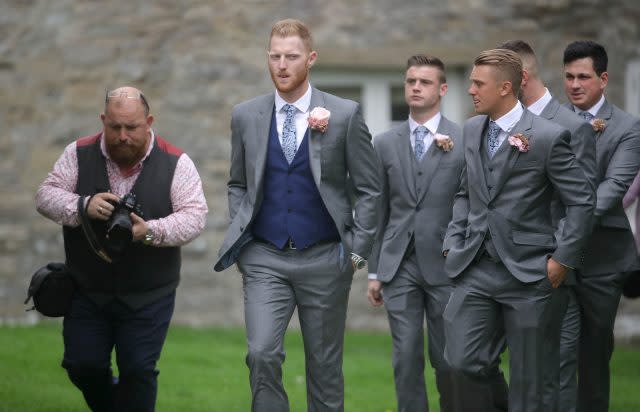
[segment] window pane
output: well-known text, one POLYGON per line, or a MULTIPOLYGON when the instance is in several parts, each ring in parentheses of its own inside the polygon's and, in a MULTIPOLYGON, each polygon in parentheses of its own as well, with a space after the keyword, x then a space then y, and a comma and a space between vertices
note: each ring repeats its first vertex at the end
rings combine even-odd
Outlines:
POLYGON ((362 94, 361 87, 357 86, 331 86, 324 85, 320 87, 322 91, 335 95, 339 97, 352 100, 362 104, 362 94))
POLYGON ((392 122, 399 122, 407 120, 409 115, 409 109, 405 101, 404 92, 404 86, 391 86, 391 118, 392 122))

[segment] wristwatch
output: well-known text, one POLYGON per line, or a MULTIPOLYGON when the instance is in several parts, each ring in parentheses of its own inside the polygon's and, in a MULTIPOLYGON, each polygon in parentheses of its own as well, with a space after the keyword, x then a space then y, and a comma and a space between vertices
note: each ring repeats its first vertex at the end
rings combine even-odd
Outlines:
POLYGON ((352 252, 350 256, 351 260, 353 264, 356 269, 363 269, 366 264, 366 260, 362 257, 352 252))
POLYGON ((154 240, 154 236, 151 230, 152 229, 148 229, 142 241, 143 244, 146 245, 152 245, 154 240))

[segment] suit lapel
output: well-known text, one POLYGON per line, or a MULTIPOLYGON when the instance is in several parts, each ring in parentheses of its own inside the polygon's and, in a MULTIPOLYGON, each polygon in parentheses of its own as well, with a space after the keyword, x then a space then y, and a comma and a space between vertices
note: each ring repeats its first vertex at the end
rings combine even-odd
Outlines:
MULTIPOLYGON (((610 145, 611 139, 606 138, 610 135, 609 134, 606 126, 605 129, 604 130, 596 133, 596 154, 598 158, 598 164, 607 164, 598 157, 603 156, 608 152, 604 149, 609 143, 610 145)), ((601 107, 596 116, 596 117, 604 120, 606 125, 608 124, 612 117, 613 109, 610 103, 605 99, 603 106, 601 107)))
POLYGON ((396 135, 394 136, 395 140, 393 146, 397 153, 398 158, 400 162, 400 168, 402 171, 402 175, 408 191, 411 195, 414 201, 416 200, 415 178, 412 165, 415 160, 414 154, 410 142, 410 132, 409 122, 406 121, 396 129, 396 135))
POLYGON ((539 116, 542 117, 548 120, 550 120, 554 119, 560 107, 560 105, 558 101, 554 98, 552 98, 542 111, 539 116))
MULTIPOLYGON (((325 133, 310 129, 309 130, 308 140, 309 160, 312 173, 316 186, 320 187, 321 178, 322 150, 322 142, 325 138, 325 134, 331 133, 331 119, 329 119, 329 125, 325 133)), ((316 107, 325 107, 324 99, 321 92, 317 88, 312 88, 312 93, 310 102, 309 113, 316 107)))
MULTIPOLYGON (((488 116, 483 116, 485 117, 484 121, 479 122, 479 126, 468 136, 473 155, 470 159, 465 156, 465 161, 468 161, 467 169, 468 181, 470 182, 469 186, 470 186, 469 190, 473 190, 472 188, 479 190, 486 203, 488 203, 490 196, 487 186, 487 182, 485 176, 481 150, 483 150, 482 145, 482 141, 485 137, 485 132, 489 120, 488 116), (473 176, 480 180, 479 184, 473 185, 473 176)), ((463 138, 467 139, 466 134, 463 138)))
MULTIPOLYGON (((503 150, 508 150, 507 156, 504 167, 502 168, 498 176, 491 199, 495 198, 499 192, 500 192, 519 156, 520 152, 509 145, 508 141, 505 141, 506 148, 500 148, 503 150)), ((525 109, 525 110, 520 120, 509 134, 514 135, 520 133, 524 135, 530 140, 532 139, 531 130, 532 126, 533 114, 525 109)))
POLYGON ((265 164, 268 147, 269 135, 275 100, 273 93, 270 98, 265 99, 265 103, 258 108, 258 112, 255 119, 255 133, 257 149, 257 155, 255 161, 255 179, 257 188, 262 188, 262 182, 264 175, 265 164))
POLYGON ((606 121, 610 120, 612 116, 613 112, 613 108, 606 98, 602 106, 598 112, 595 117, 600 118, 606 121))

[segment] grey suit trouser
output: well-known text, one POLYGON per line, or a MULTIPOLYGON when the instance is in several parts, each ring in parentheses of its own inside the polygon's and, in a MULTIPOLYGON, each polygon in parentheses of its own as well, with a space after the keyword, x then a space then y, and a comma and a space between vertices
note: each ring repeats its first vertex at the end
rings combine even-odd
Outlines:
POLYGON ((288 399, 282 381, 282 364, 285 358, 284 335, 294 311, 297 306, 305 353, 308 412, 342 412, 344 408, 344 383, 342 371, 342 356, 347 303, 353 272, 352 266, 340 243, 329 243, 313 246, 303 250, 280 250, 271 245, 252 241, 243 250, 238 260, 238 266, 243 275, 245 319, 248 347, 246 362, 250 371, 250 382, 252 393, 252 411, 276 412, 289 411, 288 399))
MULTIPOLYGON (((561 379, 561 369, 563 365, 560 354, 560 345, 562 330, 562 324, 571 299, 575 300, 575 294, 570 286, 562 284, 559 288, 552 290, 552 295, 550 303, 551 307, 550 312, 552 314, 551 319, 547 326, 547 334, 545 346, 546 352, 544 358, 546 364, 544 374, 543 403, 545 412, 569 412, 571 409, 564 409, 567 405, 566 399, 561 404, 559 398, 561 379)), ((577 353, 574 353, 572 358, 577 359, 577 353)), ((570 366, 565 364, 565 370, 570 366)), ((575 398, 572 404, 575 406, 575 398)))
POLYGON ((615 273, 594 276, 580 276, 575 287, 575 299, 571 300, 563 322, 561 345, 560 403, 563 411, 594 412, 605 412, 609 410, 610 374, 609 364, 614 348, 613 328, 626 274, 615 273), (577 369, 578 381, 576 386, 576 365, 577 369))
POLYGON ((500 354, 495 349, 496 336, 504 333, 510 353, 510 379, 508 397, 508 407, 510 412, 542 412, 542 386, 544 370, 544 348, 550 314, 552 287, 546 276, 538 282, 526 284, 519 281, 502 264, 483 257, 469 266, 455 281, 455 287, 444 313, 446 343, 445 356, 452 368, 467 375, 469 386, 456 387, 456 410, 465 412, 478 411, 484 412, 506 410, 501 398, 502 394, 495 392, 502 375, 496 376, 494 367, 500 354))
POLYGON ((444 328, 442 315, 452 290, 451 285, 429 286, 420 272, 414 251, 403 261, 393 279, 383 285, 384 300, 393 341, 393 367, 398 408, 398 412, 428 412, 428 405, 424 372, 425 365, 423 324, 426 312, 428 340, 428 352, 431 365, 436 371, 436 382, 440 396, 440 411, 447 412, 451 410, 452 385, 449 367, 444 358, 444 328))

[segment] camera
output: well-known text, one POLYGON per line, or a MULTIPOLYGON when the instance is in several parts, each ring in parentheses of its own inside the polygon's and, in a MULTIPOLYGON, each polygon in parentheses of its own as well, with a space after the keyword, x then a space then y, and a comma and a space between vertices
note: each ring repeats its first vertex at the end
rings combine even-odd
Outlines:
POLYGON ((129 193, 121 198, 119 202, 114 203, 114 209, 111 216, 107 222, 107 243, 111 251, 117 255, 121 254, 128 247, 131 242, 133 237, 132 228, 132 222, 130 217, 130 213, 134 213, 142 218, 143 214, 140 205, 137 203, 135 194, 129 193))

